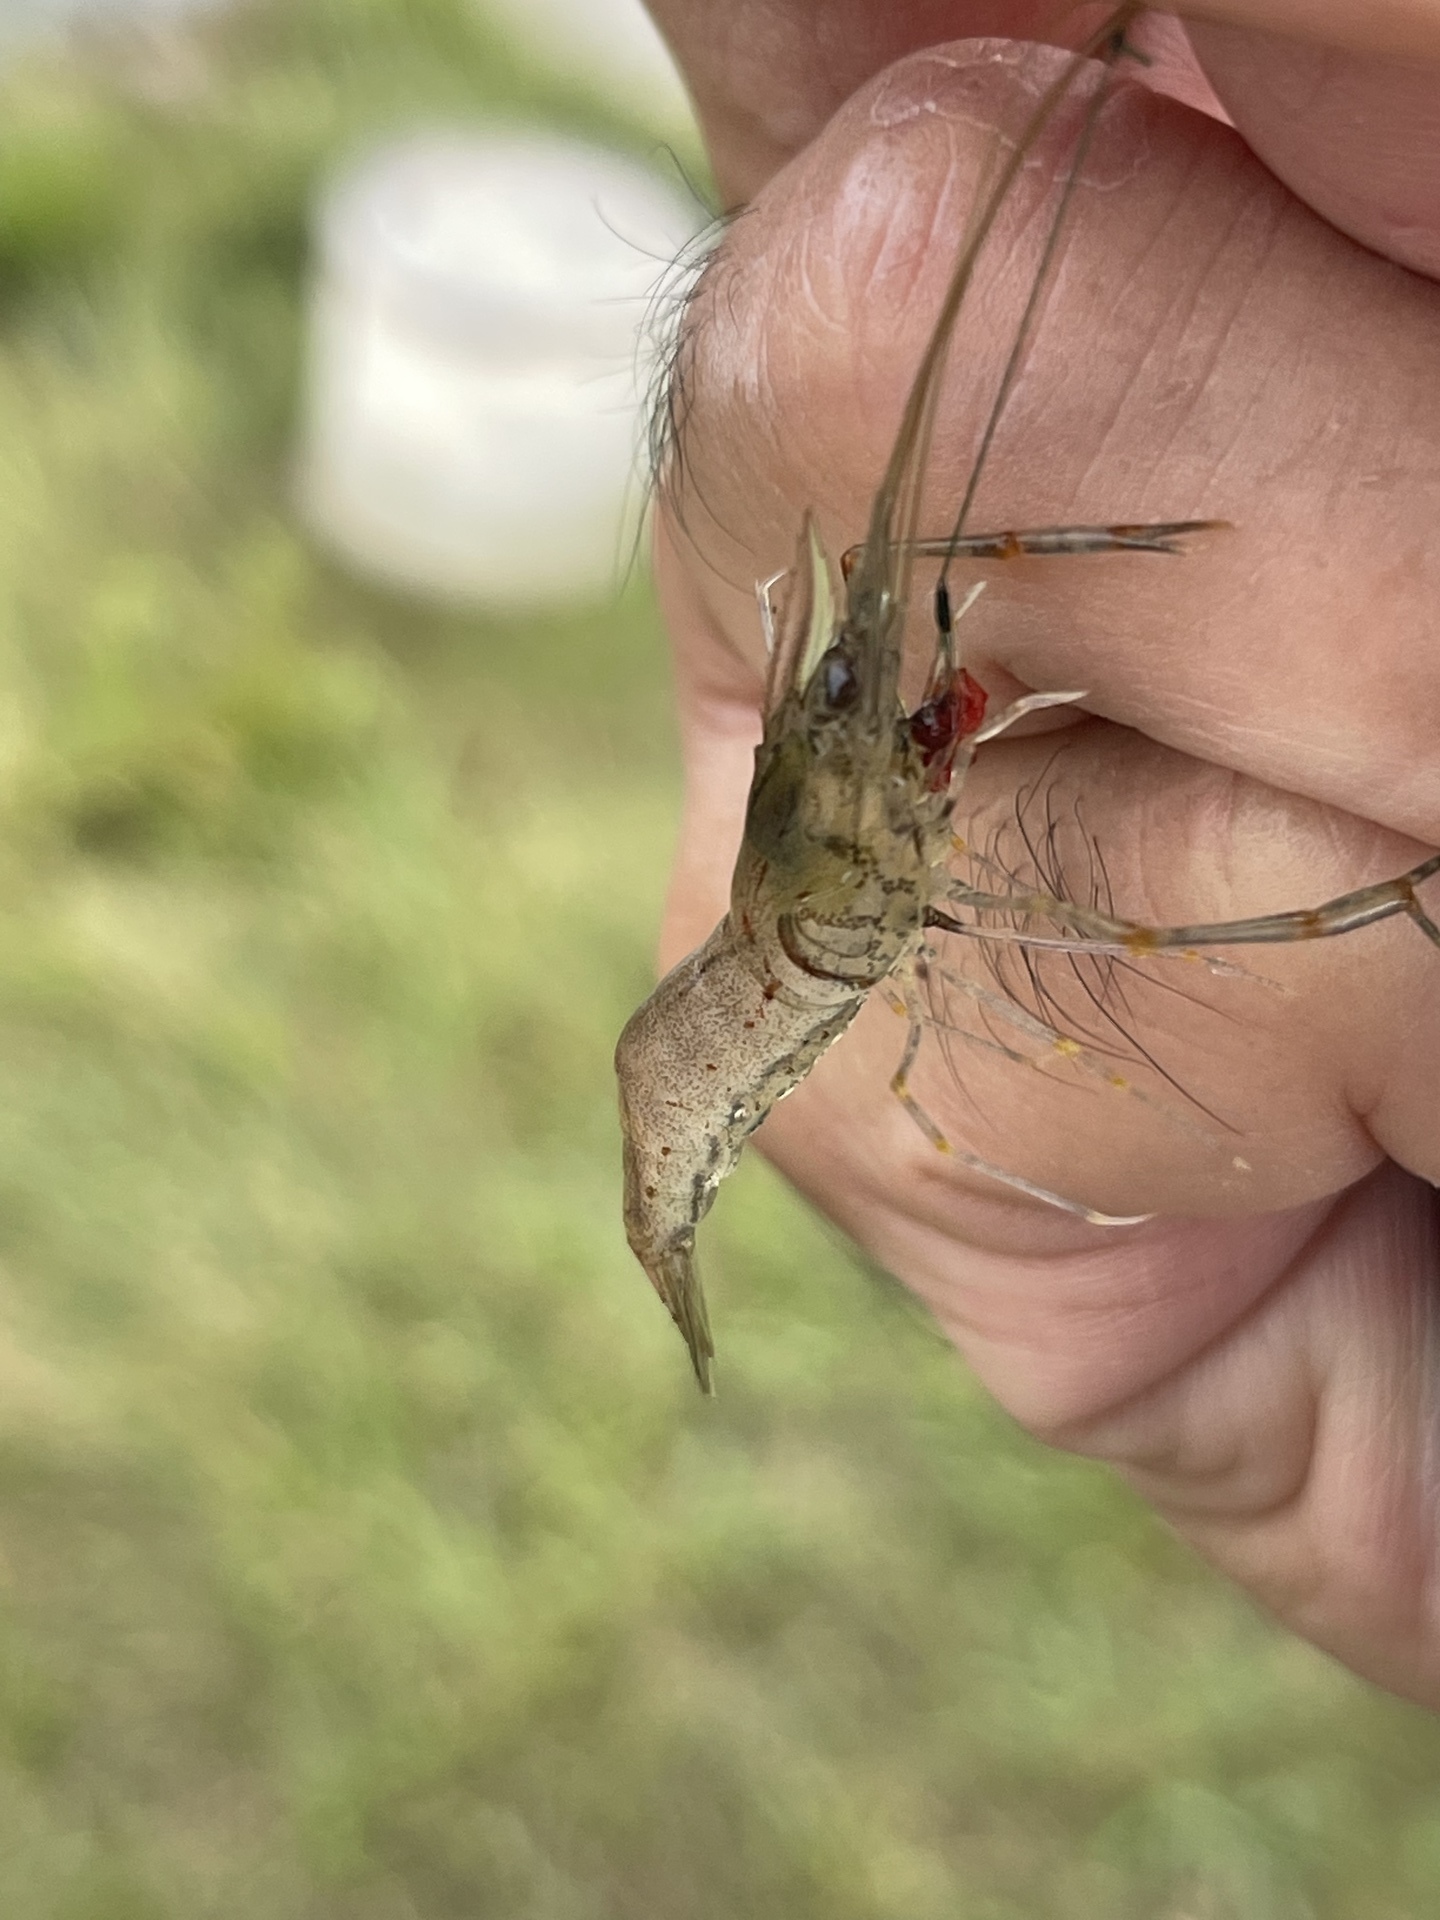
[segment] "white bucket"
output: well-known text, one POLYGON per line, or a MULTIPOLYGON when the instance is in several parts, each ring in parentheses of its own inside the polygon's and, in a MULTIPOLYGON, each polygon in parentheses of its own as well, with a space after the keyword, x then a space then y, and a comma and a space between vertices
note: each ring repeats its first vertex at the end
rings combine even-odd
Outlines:
POLYGON ((336 184, 321 206, 298 494, 306 521, 339 556, 368 575, 446 599, 499 608, 594 601, 613 590, 633 539, 644 484, 638 462, 648 367, 640 333, 654 289, 696 225, 693 213, 662 181, 613 154, 543 134, 436 133, 377 151, 336 184))

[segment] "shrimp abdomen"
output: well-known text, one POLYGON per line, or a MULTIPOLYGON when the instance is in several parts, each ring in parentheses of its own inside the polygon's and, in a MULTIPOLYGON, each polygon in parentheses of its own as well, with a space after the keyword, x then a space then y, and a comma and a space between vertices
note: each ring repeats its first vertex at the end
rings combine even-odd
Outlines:
POLYGON ((626 1025, 616 1051, 625 1163, 625 1223, 629 1243, 684 1337, 700 1384, 708 1391, 713 1351, 702 1292, 694 1264, 695 1231, 722 1180, 733 1170, 746 1139, 781 1097, 793 1089, 856 1016, 865 996, 838 987, 834 997, 818 1005, 814 991, 798 996, 757 968, 753 950, 736 936, 728 915, 702 946, 671 970, 626 1025))

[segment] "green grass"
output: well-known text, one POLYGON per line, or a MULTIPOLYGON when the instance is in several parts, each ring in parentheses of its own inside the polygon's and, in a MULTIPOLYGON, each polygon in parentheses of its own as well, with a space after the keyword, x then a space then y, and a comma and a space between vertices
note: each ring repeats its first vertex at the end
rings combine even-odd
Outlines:
POLYGON ((992 1411, 927 1325, 752 1162, 721 1198, 706 1250, 725 1362, 722 1397, 706 1405, 620 1234, 609 1048, 644 987, 677 794, 659 628, 641 589, 603 616, 513 624, 435 613, 350 584, 309 549, 286 504, 308 206, 323 172, 368 135, 439 115, 538 116, 643 151, 643 134, 516 65, 462 0, 272 0, 208 31, 198 79, 158 101, 118 62, 20 67, 0 81, 0 1913, 47 1920, 1115 1920, 1410 1920, 1440 1896, 1440 1729, 1273 1632, 1097 1471, 1041 1452, 992 1411))

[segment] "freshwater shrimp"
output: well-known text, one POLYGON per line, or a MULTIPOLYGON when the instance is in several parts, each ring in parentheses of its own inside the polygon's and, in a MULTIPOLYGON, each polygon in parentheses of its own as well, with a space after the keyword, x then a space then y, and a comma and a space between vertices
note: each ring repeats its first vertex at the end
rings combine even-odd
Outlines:
POLYGON ((978 746, 1028 711, 1078 698, 1071 693, 1031 695, 984 725, 984 695, 956 659, 952 621, 943 599, 934 658, 921 704, 907 713, 900 699, 905 577, 916 546, 910 524, 950 337, 979 252, 1026 154, 1092 54, 1110 46, 1137 9, 1126 5, 1083 48, 1038 103, 963 244, 925 355, 912 385, 862 545, 847 555, 844 608, 839 617, 830 562, 808 517, 778 615, 761 594, 770 647, 763 724, 728 913, 701 948, 677 965, 626 1025, 616 1053, 625 1159, 625 1221, 629 1242, 685 1338, 698 1380, 708 1390, 713 1346, 694 1258, 695 1230, 750 1134, 852 1023, 871 988, 906 969, 923 946, 928 913, 949 895, 948 863, 957 779, 978 746))
MULTIPOLYGON (((883 987, 910 1017, 909 1033, 891 1087, 932 1143, 981 1175, 1104 1225, 1117 1222, 950 1145, 913 1099, 906 1083, 924 1033, 921 985, 931 932, 958 933, 1035 948, 1127 957, 1219 945, 1333 936, 1402 912, 1440 945, 1440 929, 1419 904, 1414 888, 1440 868, 1438 853, 1403 876, 1299 912, 1184 927, 1150 928, 1042 891, 993 891, 957 882, 950 871, 955 803, 973 754, 1027 713, 1083 699, 1081 691, 1031 693, 987 720, 985 696, 959 661, 946 575, 953 559, 1124 551, 1171 553, 1214 522, 1055 528, 975 536, 964 531, 977 473, 1007 394, 1059 226, 1058 216, 952 532, 942 539, 917 539, 915 525, 932 420, 954 326, 981 251, 1011 185, 1054 110, 1097 54, 1112 68, 1141 6, 1128 0, 1093 34, 1042 96, 994 179, 961 247, 874 499, 864 540, 842 557, 843 600, 813 520, 806 516, 778 604, 759 589, 770 652, 762 730, 727 914, 701 947, 673 968, 628 1023, 617 1046, 628 1241, 685 1339, 699 1384, 708 1392, 714 1349, 695 1263, 695 1232, 751 1133, 853 1023, 871 990, 883 987), (901 698, 902 636, 910 568, 916 558, 940 559, 933 652, 920 704, 908 711, 901 698), (1038 917, 1058 930, 1048 937, 1014 925, 1038 917)), ((1098 91, 1080 137, 1082 149, 1103 95, 1098 91)), ((1038 1019, 1033 1037, 1064 1039, 1038 1019)))

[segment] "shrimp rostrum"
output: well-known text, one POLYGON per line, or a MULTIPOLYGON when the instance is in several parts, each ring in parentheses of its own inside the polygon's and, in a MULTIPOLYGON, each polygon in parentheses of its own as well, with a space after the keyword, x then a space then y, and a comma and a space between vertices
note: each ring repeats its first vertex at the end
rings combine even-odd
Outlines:
MULTIPOLYGON (((1028 712, 1082 698, 1072 691, 1030 694, 986 720, 984 695, 960 663, 945 574, 955 558, 1129 551, 1175 553, 1206 521, 971 534, 964 525, 974 481, 949 536, 923 539, 915 526, 932 421, 955 323, 981 251, 1008 191, 1055 108, 1099 57, 1113 65, 1138 7, 1120 7, 1053 81, 998 167, 960 249, 875 495, 864 540, 842 558, 840 588, 812 518, 805 516, 794 562, 774 598, 762 588, 760 605, 770 647, 763 724, 727 913, 702 946, 669 972, 625 1027, 616 1053, 625 1159, 625 1224, 630 1244, 685 1338, 699 1383, 708 1390, 713 1347, 695 1263, 696 1230, 749 1136, 852 1024, 871 991, 886 984, 912 1020, 892 1086, 934 1144, 980 1174, 1094 1220, 1106 1218, 951 1146, 912 1100, 905 1081, 923 1033, 919 982, 933 931, 1025 941, 1036 919, 1052 930, 1032 945, 1123 956, 1338 934, 1394 913, 1406 913, 1439 945, 1440 931, 1415 898, 1415 885, 1440 868, 1439 854, 1402 877, 1308 910, 1233 923, 1152 929, 1048 894, 959 886, 950 872, 956 800, 974 752, 1028 712), (923 556, 941 561, 931 652, 918 705, 901 700, 905 611, 912 563, 923 556)), ((997 419, 1015 363, 1018 343, 990 419, 997 419)))

